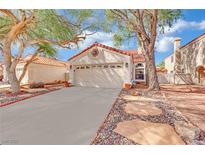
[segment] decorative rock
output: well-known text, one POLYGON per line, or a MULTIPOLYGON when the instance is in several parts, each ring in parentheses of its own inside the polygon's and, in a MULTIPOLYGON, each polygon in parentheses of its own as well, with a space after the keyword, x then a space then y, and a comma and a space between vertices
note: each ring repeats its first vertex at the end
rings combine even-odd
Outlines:
POLYGON ((148 97, 138 96, 125 95, 124 94, 122 98, 128 101, 145 101, 152 102, 157 100, 149 98, 148 97))
POLYGON ((121 93, 117 99, 104 123, 100 128, 92 144, 129 144, 205 144, 205 133, 196 126, 193 126, 185 116, 174 106, 169 104, 161 95, 157 94, 144 93, 140 91, 140 96, 131 96, 131 90, 127 90, 123 89, 121 93), (155 107, 159 109, 161 114, 155 114, 151 111, 147 116, 144 111, 137 111, 137 108, 142 106, 145 107, 140 110, 153 110, 149 108, 155 107), (183 123, 187 124, 191 128, 186 128, 183 123), (144 112, 140 115, 139 114, 140 112, 144 112))
POLYGON ((131 91, 131 95, 136 96, 140 96, 140 93, 136 91, 131 91))
POLYGON ((196 140, 200 137, 200 131, 201 133, 200 129, 194 126, 190 123, 187 123, 183 121, 175 121, 174 125, 175 127, 176 132, 181 135, 188 144, 198 144, 193 141, 196 140))
POLYGON ((167 124, 154 123, 146 121, 138 120, 130 120, 132 121, 128 121, 120 122, 114 130, 114 132, 115 132, 139 144, 158 145, 172 145, 185 144, 181 138, 179 137, 171 126, 167 124))
POLYGON ((130 113, 128 114, 141 115, 147 116, 150 115, 158 115, 162 113, 162 110, 147 102, 134 102, 126 104, 125 108, 125 112, 130 113))

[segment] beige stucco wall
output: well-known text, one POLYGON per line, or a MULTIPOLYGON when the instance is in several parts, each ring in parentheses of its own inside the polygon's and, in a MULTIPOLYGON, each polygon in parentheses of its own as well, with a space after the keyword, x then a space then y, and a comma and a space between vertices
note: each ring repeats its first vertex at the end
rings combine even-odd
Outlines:
POLYGON ((8 81, 7 74, 6 75, 5 65, 3 65, 3 81, 6 82, 8 81))
MULTIPOLYGON (((101 65, 108 64, 122 64, 123 67, 115 70, 116 71, 110 71, 110 69, 106 69, 102 70, 107 72, 104 72, 108 78, 112 78, 109 80, 117 80, 115 79, 120 78, 125 82, 130 82, 131 80, 132 74, 131 76, 132 68, 131 57, 129 56, 118 53, 99 47, 97 47, 99 51, 99 55, 96 57, 92 57, 91 52, 94 49, 92 48, 84 53, 83 53, 77 57, 69 61, 69 64, 72 65, 72 69, 70 71, 70 82, 73 83, 75 82, 74 72, 74 68, 75 70, 76 66, 85 65, 92 65, 97 64, 101 65), (128 63, 128 67, 125 67, 125 64, 128 63), (115 72, 115 74, 111 74, 114 72, 115 72)), ((84 78, 92 78, 91 73, 84 73, 84 78)), ((93 70, 97 73, 93 73, 96 74, 101 74, 100 70, 93 70)))
MULTIPOLYGON (((16 70, 16 75, 18 79, 19 79, 22 73, 24 65, 26 64, 24 63, 19 63, 21 64, 17 64, 16 68, 15 72, 16 70)), ((4 64, 3 67, 3 81, 6 82, 8 81, 7 73, 6 72, 4 64)), ((22 80, 21 84, 28 84, 28 71, 27 71, 23 79, 22 80)))
POLYGON ((158 80, 159 83, 162 84, 166 84, 170 83, 168 78, 167 73, 157 72, 158 80))
POLYGON ((171 54, 171 55, 166 58, 165 57, 164 63, 165 61, 165 69, 167 69, 167 73, 170 73, 174 71, 174 54, 171 54), (173 62, 171 62, 171 57, 173 57, 173 62))
MULTIPOLYGON (((16 75, 18 79, 19 79, 23 71, 23 70, 25 63, 21 63, 17 65, 16 70, 16 75)), ((21 82, 21 84, 28 84, 28 74, 29 66, 24 77, 21 82)))
MULTIPOLYGON (((179 49, 179 57, 180 57, 179 61, 179 65, 180 73, 182 73, 184 74, 182 78, 187 78, 187 80, 190 80, 190 78, 192 79, 193 83, 198 84, 198 74, 196 68, 199 66, 204 66, 205 68, 205 37, 204 37, 183 47, 179 49)), ((174 53, 173 54, 166 58, 165 61, 165 67, 167 70, 169 75, 172 72, 170 71, 174 71, 175 58, 174 53), (174 56, 174 61, 172 64, 171 61, 171 56, 174 56)), ((171 83, 173 81, 172 76, 169 77, 171 83)), ((181 79, 177 80, 179 81, 178 84, 182 84, 181 79)), ((180 75, 181 77, 181 74, 180 75)))
POLYGON ((65 73, 67 72, 67 68, 65 67, 60 67, 48 65, 41 64, 37 64, 31 63, 28 70, 28 82, 30 83, 34 82, 38 82, 51 83, 59 80, 64 81, 65 81, 65 73))
MULTIPOLYGON (((60 81, 58 80, 65 81, 66 77, 66 73, 68 69, 67 67, 60 67, 48 65, 41 64, 37 64, 31 63, 28 67, 27 71, 24 77, 21 82, 21 84, 28 84, 34 82, 39 83, 37 82, 51 83, 55 81, 60 81)), ((19 79, 22 73, 25 63, 21 63, 17 65, 16 70, 16 75, 18 79, 19 79)), ((7 76, 5 71, 3 71, 4 77, 4 81, 8 80, 7 79, 7 76)))
POLYGON ((184 69, 184 73, 188 73, 191 74, 192 78, 194 83, 198 83, 197 73, 196 68, 201 65, 205 67, 205 38, 202 39, 194 43, 189 45, 186 47, 181 49, 181 62, 182 66, 181 69, 184 69))

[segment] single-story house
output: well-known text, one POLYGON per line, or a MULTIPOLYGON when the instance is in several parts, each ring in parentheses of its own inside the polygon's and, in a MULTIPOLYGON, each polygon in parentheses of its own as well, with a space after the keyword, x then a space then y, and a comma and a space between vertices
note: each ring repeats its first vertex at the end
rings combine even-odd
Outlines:
POLYGON ((146 82, 145 65, 145 60, 141 52, 136 50, 122 50, 98 43, 94 43, 94 44, 85 49, 79 53, 68 59, 69 67, 69 81, 73 84, 79 86, 93 87, 114 88, 121 88, 124 83, 129 83, 133 80, 140 82, 146 82))
MULTIPOLYGON (((21 83, 22 84, 27 84, 43 82, 44 83, 53 83, 59 81, 63 81, 67 80, 68 64, 62 61, 57 60, 53 58, 49 58, 45 57, 37 56, 29 65, 26 73, 21 83)), ((21 61, 19 62, 16 68, 16 72, 17 78, 20 78, 21 74, 22 74, 23 68, 26 63, 31 57, 31 55, 30 55, 26 57, 21 61)), ((3 79, 4 81, 8 81, 5 69, 4 70, 4 75, 3 79)))
POLYGON ((180 38, 176 38, 174 42, 174 51, 172 54, 165 58, 164 63, 165 61, 165 69, 167 70, 168 78, 169 83, 180 84, 196 84, 205 85, 205 33, 204 33, 183 46, 180 46, 181 39, 180 38))

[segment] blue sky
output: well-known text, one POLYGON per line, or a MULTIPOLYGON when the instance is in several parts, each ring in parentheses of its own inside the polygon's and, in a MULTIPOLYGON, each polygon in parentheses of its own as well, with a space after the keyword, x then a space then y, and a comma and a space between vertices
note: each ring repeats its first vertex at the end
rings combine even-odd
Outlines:
MULTIPOLYGON (((175 37, 180 37, 181 39, 181 45, 183 45, 187 43, 196 37, 204 33, 205 33, 205 10, 182 10, 183 15, 171 28, 167 28, 165 29, 165 33, 158 36, 156 44, 155 55, 156 62, 157 64, 161 62, 166 56, 170 55, 173 51, 173 41, 175 37)), ((94 35, 87 38, 84 42, 80 43, 80 47, 81 48, 68 51, 69 50, 61 50, 59 53, 58 58, 63 59, 61 60, 66 60, 70 57, 79 52, 96 41, 110 46, 113 46, 112 35, 112 33, 99 32, 94 35)), ((122 49, 137 49, 136 45, 135 40, 130 40, 132 41, 128 44, 129 43, 124 43, 121 48, 122 49)))
MULTIPOLYGON (((155 50, 155 56, 156 62, 157 64, 163 60, 166 56, 170 55, 173 51, 173 41, 175 37, 180 37, 181 39, 181 45, 183 45, 187 43, 196 37, 204 33, 205 33, 205 10, 182 10, 183 15, 181 19, 180 19, 170 28, 165 28, 165 33, 163 34, 158 35, 155 50)), ((91 45, 95 42, 97 41, 98 42, 106 45, 113 46, 113 42, 112 39, 113 33, 108 33, 100 31, 93 35, 86 38, 86 40, 80 43, 79 48, 69 50, 65 49, 60 49, 57 56, 58 59, 65 61, 72 56, 83 50, 85 48, 91 45)), ((123 43, 122 47, 119 48, 123 49, 136 49, 136 40, 132 40, 128 43, 123 43)), ((102 16, 103 14, 103 10, 99 10, 95 12, 102 16)))

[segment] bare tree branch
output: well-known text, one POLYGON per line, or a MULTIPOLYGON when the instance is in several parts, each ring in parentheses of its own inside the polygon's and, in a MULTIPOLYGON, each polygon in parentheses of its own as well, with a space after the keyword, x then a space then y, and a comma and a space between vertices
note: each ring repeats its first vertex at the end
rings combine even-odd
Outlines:
POLYGON ((14 71, 17 65, 21 59, 25 46, 24 42, 21 40, 20 39, 19 44, 20 44, 17 56, 13 59, 10 69, 10 71, 14 71))
POLYGON ((43 52, 43 49, 38 48, 34 53, 29 60, 27 60, 25 65, 24 66, 23 71, 19 79, 19 82, 20 84, 25 75, 28 68, 29 64, 33 62, 33 61, 40 52, 43 52))

